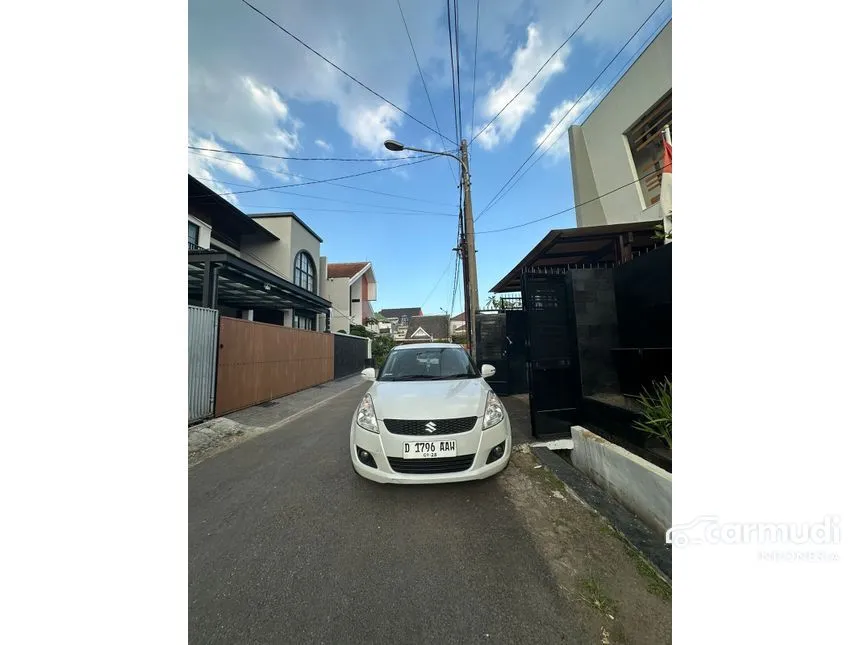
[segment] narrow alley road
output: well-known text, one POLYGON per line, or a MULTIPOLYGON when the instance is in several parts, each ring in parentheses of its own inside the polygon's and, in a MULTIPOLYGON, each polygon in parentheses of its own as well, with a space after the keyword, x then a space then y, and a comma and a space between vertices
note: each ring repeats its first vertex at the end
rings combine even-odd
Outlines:
POLYGON ((205 461, 189 470, 189 643, 411 643, 562 643, 595 642, 592 629, 587 638, 581 635, 583 615, 590 610, 566 598, 535 545, 517 508, 506 496, 500 478, 462 485, 385 487, 360 479, 352 470, 347 449, 349 420, 366 388, 359 386, 286 426, 205 461))

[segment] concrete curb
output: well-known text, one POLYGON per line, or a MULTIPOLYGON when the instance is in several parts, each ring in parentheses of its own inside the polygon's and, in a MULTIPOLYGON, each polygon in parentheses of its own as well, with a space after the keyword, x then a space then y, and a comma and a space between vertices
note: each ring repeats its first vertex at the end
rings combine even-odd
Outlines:
POLYGON ((545 447, 535 446, 530 449, 535 457, 563 483, 572 497, 597 514, 618 534, 620 538, 643 557, 655 570, 660 577, 671 586, 672 572, 672 557, 671 548, 665 544, 664 536, 659 535, 650 527, 588 478, 585 474, 545 447))

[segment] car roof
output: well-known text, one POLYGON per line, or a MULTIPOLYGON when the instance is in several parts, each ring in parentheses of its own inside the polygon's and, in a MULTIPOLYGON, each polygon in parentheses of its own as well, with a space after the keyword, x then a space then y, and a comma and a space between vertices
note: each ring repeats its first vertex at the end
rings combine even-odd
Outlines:
POLYGON ((412 344, 406 344, 397 346, 392 349, 392 351, 397 351, 407 349, 421 349, 444 348, 458 348, 463 349, 462 345, 455 343, 414 343, 412 344))

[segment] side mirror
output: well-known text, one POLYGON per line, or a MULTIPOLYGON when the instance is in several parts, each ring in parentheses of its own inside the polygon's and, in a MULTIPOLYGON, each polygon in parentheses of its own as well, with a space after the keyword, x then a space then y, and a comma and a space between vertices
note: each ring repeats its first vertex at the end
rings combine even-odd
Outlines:
POLYGON ((371 381, 376 381, 376 369, 371 367, 366 369, 362 370, 361 375, 364 380, 371 381))
POLYGON ((484 378, 488 378, 494 376, 496 373, 496 368, 491 365, 485 364, 481 366, 481 376, 484 378))

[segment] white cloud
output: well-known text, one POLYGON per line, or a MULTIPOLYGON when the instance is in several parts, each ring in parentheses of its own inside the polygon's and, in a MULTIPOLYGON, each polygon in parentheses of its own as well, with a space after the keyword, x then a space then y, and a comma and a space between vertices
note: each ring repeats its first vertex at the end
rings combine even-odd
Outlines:
POLYGON ((326 151, 331 151, 333 147, 329 143, 322 139, 316 139, 315 144, 322 149, 326 151))
MULTIPOLYGON (((315 114, 325 114, 327 106, 334 106, 338 125, 348 134, 354 146, 375 155, 385 155, 380 143, 388 136, 414 143, 430 132, 349 79, 241 3, 230 0, 189 0, 189 123, 197 132, 239 145, 248 150, 279 154, 301 147, 295 112, 307 108, 315 114)), ((387 3, 328 0, 269 1, 260 6, 262 11, 361 81, 425 123, 434 125, 417 74, 417 70, 397 10, 387 3)), ((481 11, 477 84, 476 126, 493 116, 588 13, 597 0, 497 0, 490 11, 481 11)), ((445 2, 403 2, 403 9, 424 75, 431 91, 442 132, 453 138, 445 2)), ((651 9, 655 0, 608 0, 600 7, 571 45, 597 44, 607 52, 621 43, 651 9)), ((533 115, 546 84, 559 75, 570 52, 565 49, 481 139, 490 148, 514 137, 525 120, 533 115)), ((471 72, 476 5, 468 2, 460 9, 462 71, 471 72)), ((471 78, 462 78, 464 121, 470 122, 471 78)), ((275 162, 260 162, 269 167, 284 168, 275 162)), ((434 148, 441 145, 434 134, 434 148)))
MULTIPOLYGON (((275 89, 249 76, 226 76, 209 72, 206 68, 192 67, 189 73, 189 129, 212 141, 218 140, 224 143, 216 147, 239 148, 245 151, 284 156, 301 148, 298 132, 302 124, 291 115, 287 104, 275 89)), ((274 171, 287 171, 286 161, 264 158, 258 163, 274 171)), ((221 164, 220 169, 225 170, 232 164, 221 164)))
MULTIPOLYGON (((219 78, 252 76, 259 86, 271 88, 277 93, 252 92, 255 106, 277 106, 279 102, 289 107, 295 99, 308 104, 321 103, 335 106, 338 123, 350 137, 355 146, 370 152, 382 154, 382 140, 407 123, 417 129, 422 128, 313 54, 241 3, 222 0, 189 0, 189 64, 191 70, 204 69, 218 70, 219 78)), ((318 51, 397 105, 429 124, 432 120, 424 101, 420 107, 410 106, 410 85, 417 76, 417 70, 395 6, 394 15, 388 3, 346 2, 339 0, 295 0, 288 3, 266 3, 260 9, 318 51)), ((442 69, 447 56, 447 30, 443 30, 444 3, 402 3, 415 47, 424 70, 442 69)), ((222 119, 229 118, 230 106, 221 101, 191 101, 190 110, 192 123, 200 110, 222 119)), ((197 125, 200 131, 214 131, 197 125)))
POLYGON ((215 179, 212 170, 212 166, 209 159, 202 157, 188 154, 188 173, 200 181, 217 194, 222 194, 225 199, 238 206, 238 201, 235 195, 224 193, 229 193, 234 191, 234 187, 229 187, 215 179))
MULTIPOLYGON (((516 50, 512 56, 510 72, 499 84, 491 89, 482 104, 481 113, 485 121, 494 116, 505 107, 545 62, 557 47, 558 43, 547 41, 536 24, 530 24, 527 28, 527 42, 516 50)), ((481 146, 488 150, 495 148, 499 143, 511 141, 525 120, 535 111, 539 95, 552 77, 565 69, 565 61, 570 52, 570 45, 561 49, 531 83, 500 115, 478 139, 481 146)))
MULTIPOLYGON (((655 0, 614 0, 600 5, 585 22, 577 35, 554 56, 536 78, 528 86, 479 137, 478 143, 488 151, 513 139, 523 124, 536 110, 540 96, 554 77, 561 75, 574 48, 590 45, 598 51, 597 57, 601 62, 613 56, 655 7, 655 0)), ((568 2, 553 0, 533 0, 531 21, 525 29, 526 43, 516 48, 510 58, 507 74, 489 88, 480 102, 483 121, 475 126, 477 131, 503 108, 529 80, 595 7, 597 0, 572 0, 568 2)), ((627 49, 632 52, 672 10, 669 1, 652 20, 650 28, 643 29, 627 49)), ((515 31, 517 26, 507 25, 515 31)))
POLYGON ((395 138, 394 130, 401 122, 403 118, 402 114, 387 104, 382 104, 375 107, 353 107, 342 110, 339 120, 346 131, 351 133, 353 144, 371 151, 386 152, 382 147, 382 141, 395 138))
POLYGON ((572 124, 604 93, 599 90, 589 90, 578 100, 565 100, 554 108, 550 113, 547 121, 534 140, 535 145, 540 147, 541 152, 545 152, 551 159, 558 159, 568 152, 568 141, 565 135, 567 128, 572 124))
MULTIPOLYGON (((244 160, 236 155, 212 152, 207 150, 189 150, 189 166, 193 163, 197 168, 205 167, 218 170, 230 174, 243 181, 256 181, 256 176, 253 170, 247 166, 244 160)), ((215 139, 200 137, 192 131, 189 136, 189 145, 198 148, 224 149, 215 139)))

